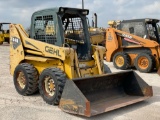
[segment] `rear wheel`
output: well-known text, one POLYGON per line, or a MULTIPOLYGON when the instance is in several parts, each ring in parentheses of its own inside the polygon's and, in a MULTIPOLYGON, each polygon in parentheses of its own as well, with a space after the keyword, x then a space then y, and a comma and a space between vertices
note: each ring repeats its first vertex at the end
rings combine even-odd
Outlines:
POLYGON ((141 72, 148 73, 152 71, 154 69, 155 65, 155 60, 153 56, 149 54, 145 53, 140 53, 136 58, 134 62, 136 69, 140 71, 141 72))
POLYGON ((116 67, 114 68, 125 70, 129 68, 130 64, 130 58, 128 54, 123 52, 119 52, 115 54, 113 58, 113 65, 116 67))
POLYGON ((35 69, 33 65, 27 63, 23 63, 19 65, 15 68, 14 75, 14 84, 16 89, 19 94, 24 95, 30 95, 36 92, 37 92, 38 88, 38 74, 36 69, 35 69))
POLYGON ((67 79, 65 73, 58 68, 48 68, 44 70, 40 76, 39 85, 39 90, 42 97, 44 101, 47 101, 45 102, 52 105, 56 105, 59 104, 60 98, 61 98, 61 94, 62 94, 66 79, 67 79))

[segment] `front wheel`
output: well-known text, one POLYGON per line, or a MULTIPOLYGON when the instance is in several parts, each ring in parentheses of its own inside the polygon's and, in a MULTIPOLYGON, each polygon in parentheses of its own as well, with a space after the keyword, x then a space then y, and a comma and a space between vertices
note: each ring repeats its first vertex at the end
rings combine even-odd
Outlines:
POLYGON ((130 66, 130 58, 128 54, 123 52, 119 52, 115 54, 113 58, 113 64, 115 68, 125 70, 129 68, 130 66))
POLYGON ((16 89, 19 94, 24 95, 31 95, 36 92, 38 91, 38 73, 34 66, 28 63, 21 63, 23 64, 19 64, 15 69, 13 77, 14 77, 14 84, 16 89))
POLYGON ((64 86, 67 78, 66 77, 65 73, 58 68, 48 68, 44 70, 43 71, 41 75, 40 74, 39 87, 39 91, 42 97, 45 102, 52 105, 56 105, 59 104, 59 103, 64 86))

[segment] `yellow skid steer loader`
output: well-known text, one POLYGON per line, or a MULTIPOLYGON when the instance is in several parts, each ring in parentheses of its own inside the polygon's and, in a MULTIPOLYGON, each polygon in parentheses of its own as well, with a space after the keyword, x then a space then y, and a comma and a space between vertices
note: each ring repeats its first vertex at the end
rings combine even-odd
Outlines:
POLYGON ((86 116, 88 117, 119 108, 147 99, 152 96, 152 87, 145 82, 134 71, 128 71, 117 73, 111 73, 110 69, 103 63, 103 59, 105 52, 105 48, 101 46, 91 45, 86 18, 90 10, 61 7, 57 8, 47 9, 35 12, 32 16, 30 35, 27 34, 22 26, 18 24, 10 24, 10 71, 13 76, 15 88, 20 95, 33 95, 38 89, 43 99, 49 104, 54 105, 59 104, 60 109, 66 112, 86 116), (75 34, 81 30, 81 34, 77 35, 77 34, 75 34))

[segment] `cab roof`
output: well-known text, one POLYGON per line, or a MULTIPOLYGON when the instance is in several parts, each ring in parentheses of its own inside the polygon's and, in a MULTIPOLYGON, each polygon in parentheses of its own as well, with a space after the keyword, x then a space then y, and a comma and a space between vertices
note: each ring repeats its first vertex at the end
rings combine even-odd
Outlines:
POLYGON ((160 20, 159 19, 149 18, 144 18, 140 19, 136 19, 124 20, 120 22, 129 22, 127 21, 131 22, 132 20, 132 22, 137 21, 145 21, 147 23, 154 22, 158 23, 160 20))
POLYGON ((0 22, 1 26, 3 24, 10 24, 12 23, 3 22, 1 24, 0 22))
POLYGON ((48 8, 40 10, 37 11, 33 13, 33 15, 36 14, 44 12, 48 12, 51 11, 55 13, 62 13, 60 12, 64 13, 66 10, 73 11, 86 12, 85 16, 86 15, 90 14, 89 13, 89 10, 87 9, 74 8, 66 7, 56 7, 54 8, 48 8))

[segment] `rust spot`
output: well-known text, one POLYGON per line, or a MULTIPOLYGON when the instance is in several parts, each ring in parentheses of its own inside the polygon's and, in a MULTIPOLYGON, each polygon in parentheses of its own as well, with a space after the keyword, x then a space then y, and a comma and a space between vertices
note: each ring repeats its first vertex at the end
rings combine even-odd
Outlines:
POLYGON ((63 105, 68 104, 71 105, 76 103, 74 101, 70 99, 66 100, 65 99, 61 99, 60 104, 63 105))
POLYGON ((67 111, 71 113, 78 113, 78 109, 79 109, 78 105, 76 105, 74 101, 69 99, 68 100, 62 99, 61 98, 60 104, 60 108, 64 110, 65 111, 67 111))
POLYGON ((84 113, 85 113, 85 116, 90 117, 91 115, 90 102, 88 101, 86 101, 86 109, 84 113))
POLYGON ((145 96, 153 96, 153 91, 151 86, 148 87, 143 89, 143 91, 142 91, 145 96))

